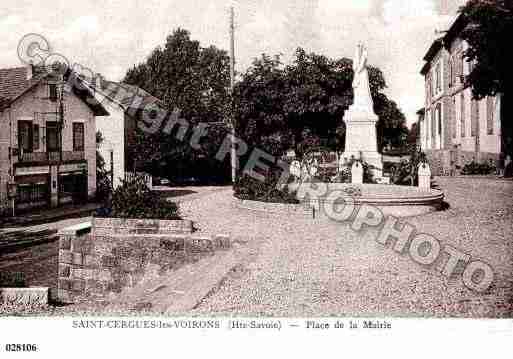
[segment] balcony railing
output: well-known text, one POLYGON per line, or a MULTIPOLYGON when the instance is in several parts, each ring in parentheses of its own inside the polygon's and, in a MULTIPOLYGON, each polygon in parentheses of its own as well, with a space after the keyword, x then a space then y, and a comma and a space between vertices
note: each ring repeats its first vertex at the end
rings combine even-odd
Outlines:
MULTIPOLYGON (((61 153, 52 151, 53 152, 25 152, 19 155, 19 162, 27 163, 31 162, 32 163, 61 162, 61 153)), ((62 151, 62 162, 74 161, 85 160, 85 155, 84 151, 62 151)))

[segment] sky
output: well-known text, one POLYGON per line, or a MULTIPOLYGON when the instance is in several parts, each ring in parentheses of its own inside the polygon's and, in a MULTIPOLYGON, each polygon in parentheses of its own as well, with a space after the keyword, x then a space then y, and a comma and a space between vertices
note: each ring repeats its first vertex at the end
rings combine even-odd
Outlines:
POLYGON ((446 30, 465 0, 165 0, 83 0, 77 2, 66 0, 37 1, 19 0, 2 0, 0 7, 0 68, 16 67, 23 65, 17 56, 17 47, 21 38, 28 33, 42 34, 48 41, 52 52, 62 54, 72 63, 78 63, 100 73, 110 80, 121 80, 128 69, 146 58, 155 47, 164 44, 166 36, 179 26, 189 30, 193 39, 199 40, 202 46, 214 45, 224 49, 229 49, 229 7, 234 5, 236 29, 236 70, 243 71, 261 54, 283 54, 284 62, 288 62, 297 47, 335 58, 353 56, 356 44, 361 41, 368 45, 369 63, 382 69, 388 85, 386 94, 396 102, 405 114, 409 125, 416 120, 416 113, 424 104, 424 85, 420 70, 423 64, 423 56, 436 37, 435 30, 446 30))

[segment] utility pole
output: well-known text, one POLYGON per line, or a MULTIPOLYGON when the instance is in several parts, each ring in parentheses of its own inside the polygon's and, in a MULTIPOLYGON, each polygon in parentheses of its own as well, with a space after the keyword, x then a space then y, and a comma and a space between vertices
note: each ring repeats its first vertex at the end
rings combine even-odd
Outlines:
POLYGON ((235 184, 236 178, 236 173, 238 166, 236 151, 235 130, 235 123, 234 108, 233 97, 235 81, 235 38, 234 31, 235 33, 234 18, 234 8, 232 5, 230 8, 230 88, 231 104, 230 108, 231 132, 231 173, 232 183, 235 184))

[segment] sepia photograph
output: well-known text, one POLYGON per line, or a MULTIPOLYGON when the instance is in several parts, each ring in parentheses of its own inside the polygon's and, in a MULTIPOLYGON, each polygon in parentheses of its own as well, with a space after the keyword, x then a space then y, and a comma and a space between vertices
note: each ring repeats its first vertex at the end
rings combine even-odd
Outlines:
POLYGON ((356 336, 364 347, 372 339, 421 336, 424 341, 449 340, 444 333, 473 332, 457 340, 472 343, 489 336, 495 352, 483 351, 488 356, 508 355, 500 347, 513 339, 513 57, 509 43, 513 28, 513 0, 129 0, 125 1, 3 0, 0 6, 0 314, 0 356, 21 352, 43 357, 60 355, 53 332, 72 343, 97 340, 114 352, 107 339, 132 346, 144 332, 145 343, 176 336, 229 337, 244 349, 262 334, 261 344, 287 337, 301 355, 321 356, 321 351, 298 351, 308 340, 319 340, 319 347, 356 336))

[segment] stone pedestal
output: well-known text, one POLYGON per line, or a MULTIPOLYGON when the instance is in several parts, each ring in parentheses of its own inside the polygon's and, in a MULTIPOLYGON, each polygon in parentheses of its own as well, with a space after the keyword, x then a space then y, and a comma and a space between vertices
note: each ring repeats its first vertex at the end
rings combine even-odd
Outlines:
POLYGON ((353 157, 363 161, 374 167, 371 169, 375 178, 382 177, 382 170, 383 166, 382 155, 377 150, 377 145, 376 124, 379 118, 373 113, 360 107, 351 107, 346 113, 345 117, 346 127, 346 149, 341 158, 343 162, 345 159, 349 160, 353 157))
POLYGON ((429 166, 427 163, 423 163, 419 165, 418 172, 418 187, 423 190, 430 190, 431 186, 431 171, 429 166))
POLYGON ((363 184, 363 167, 361 163, 362 162, 356 161, 353 165, 351 171, 352 184, 363 184))

